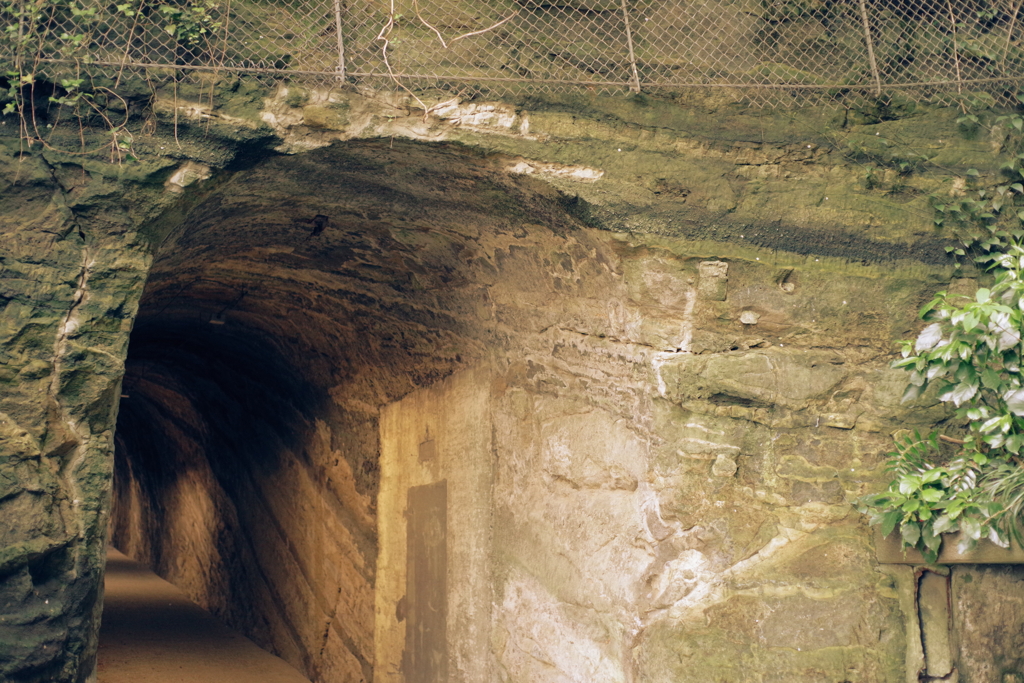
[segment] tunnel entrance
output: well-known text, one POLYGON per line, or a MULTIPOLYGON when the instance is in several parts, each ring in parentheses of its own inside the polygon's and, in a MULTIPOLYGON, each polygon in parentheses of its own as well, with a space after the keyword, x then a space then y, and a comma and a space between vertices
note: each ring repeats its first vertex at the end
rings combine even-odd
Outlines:
MULTIPOLYGON (((111 540, 115 547, 148 564, 206 608, 316 681, 374 681, 375 601, 404 629, 396 605, 415 611, 424 602, 406 594, 404 561, 384 604, 376 593, 388 554, 381 549, 377 515, 404 526, 407 488, 440 480, 407 473, 412 479, 381 499, 389 509, 378 511, 382 452, 398 463, 407 445, 427 473, 448 461, 421 457, 431 429, 445 431, 445 420, 435 414, 382 444, 381 409, 466 367, 509 367, 510 339, 548 327, 568 310, 556 300, 574 296, 586 271, 607 279, 613 271, 567 210, 564 197, 541 182, 505 173, 498 162, 455 147, 393 142, 350 144, 294 157, 274 157, 206 188, 183 221, 166 236, 157 253, 132 336, 117 427, 111 540)), ((462 473, 475 473, 472 534, 490 526, 482 500, 490 479, 490 447, 472 452, 462 473)), ((478 406, 486 409, 492 383, 489 372, 468 374, 478 406)), ((384 659, 400 669, 404 657, 436 656, 410 653, 403 635, 384 659)), ((456 480, 451 504, 465 505, 465 482, 456 480)), ((477 419, 471 432, 490 438, 490 423, 477 419)), ((456 523, 451 532, 461 542, 466 527, 456 523)), ((468 567, 456 553, 454 567, 468 567)))

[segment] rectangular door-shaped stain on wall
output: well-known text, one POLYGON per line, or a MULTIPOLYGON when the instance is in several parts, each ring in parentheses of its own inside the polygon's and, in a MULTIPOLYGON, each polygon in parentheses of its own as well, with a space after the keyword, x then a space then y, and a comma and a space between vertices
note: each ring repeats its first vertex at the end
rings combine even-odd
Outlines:
POLYGON ((430 484, 410 487, 407 494, 407 564, 406 587, 407 617, 405 650, 403 657, 403 672, 406 683, 445 683, 447 677, 447 479, 430 484))

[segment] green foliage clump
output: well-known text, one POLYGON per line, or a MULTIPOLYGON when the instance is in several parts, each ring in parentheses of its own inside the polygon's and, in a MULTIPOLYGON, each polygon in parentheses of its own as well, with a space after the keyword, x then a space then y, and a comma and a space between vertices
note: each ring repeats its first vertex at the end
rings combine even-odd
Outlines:
MULTIPOLYGON (((946 249, 956 257, 969 257, 992 277, 992 285, 978 289, 973 298, 941 292, 920 311, 929 323, 915 340, 901 342, 901 357, 892 364, 909 372, 909 382, 903 401, 915 400, 931 387, 940 401, 951 405, 965 432, 960 439, 934 432, 923 437, 918 433, 898 437, 887 467, 894 477, 886 491, 861 498, 860 508, 887 535, 898 529, 904 546, 919 549, 930 563, 937 559, 944 532, 962 532, 961 551, 967 550, 984 537, 1005 548, 1012 540, 1024 546, 1024 469, 1021 458, 1024 446, 1024 250, 1024 155, 1021 151, 1024 117, 1015 114, 995 118, 994 125, 1006 128, 1010 151, 1002 169, 1004 181, 991 188, 975 189, 955 201, 935 204, 937 225, 949 224, 956 230, 961 246, 946 249)), ((968 124, 981 124, 976 114, 964 114, 968 124)), ((977 183, 981 175, 972 169, 966 174, 977 183)))
POLYGON ((158 9, 161 15, 166 22, 163 29, 176 40, 179 44, 188 48, 198 47, 206 37, 221 27, 222 23, 215 18, 219 6, 212 0, 193 0, 184 4, 161 4, 158 9))

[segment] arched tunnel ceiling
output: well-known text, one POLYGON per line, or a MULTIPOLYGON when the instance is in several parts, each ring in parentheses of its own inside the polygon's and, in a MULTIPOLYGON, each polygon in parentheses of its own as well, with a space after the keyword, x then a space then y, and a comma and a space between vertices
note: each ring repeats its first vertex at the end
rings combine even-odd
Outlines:
MULTIPOLYGON (((159 246, 134 329, 129 354, 118 433, 122 444, 151 440, 160 415, 195 412, 192 431, 209 432, 211 420, 224 426, 235 410, 251 427, 230 430, 236 443, 270 428, 283 444, 297 439, 295 414, 328 415, 332 412, 373 420, 379 407, 482 357, 502 337, 489 291, 503 259, 544 239, 556 238, 580 227, 564 206, 566 198, 539 180, 507 174, 495 160, 455 146, 379 141, 347 144, 302 155, 274 157, 213 185, 159 246)), ((354 463, 361 490, 375 491, 375 462, 354 463)), ((168 452, 164 462, 181 460, 168 452)), ((362 459, 374 455, 361 446, 362 459)))
POLYGON ((488 275, 494 269, 485 254, 499 255, 530 231, 560 234, 577 227, 558 193, 536 180, 508 175, 495 162, 458 148, 392 141, 350 144, 299 156, 275 158, 220 184, 192 209, 187 220, 160 247, 141 306, 131 350, 132 360, 142 358, 149 344, 182 336, 201 346, 240 358, 254 352, 253 343, 273 344, 308 381, 326 390, 362 377, 363 381, 345 401, 375 407, 448 374, 454 366, 480 356, 489 342, 474 322, 486 307, 488 275))

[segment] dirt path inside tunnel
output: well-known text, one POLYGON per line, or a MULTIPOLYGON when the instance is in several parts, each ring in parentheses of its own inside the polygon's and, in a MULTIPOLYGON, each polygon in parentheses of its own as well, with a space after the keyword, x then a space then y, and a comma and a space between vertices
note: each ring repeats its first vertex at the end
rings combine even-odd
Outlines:
POLYGON ((283 660, 265 651, 243 636, 223 625, 208 612, 189 600, 179 589, 155 575, 147 568, 113 549, 108 549, 104 607, 98 654, 98 683, 309 683, 308 679, 283 660))

